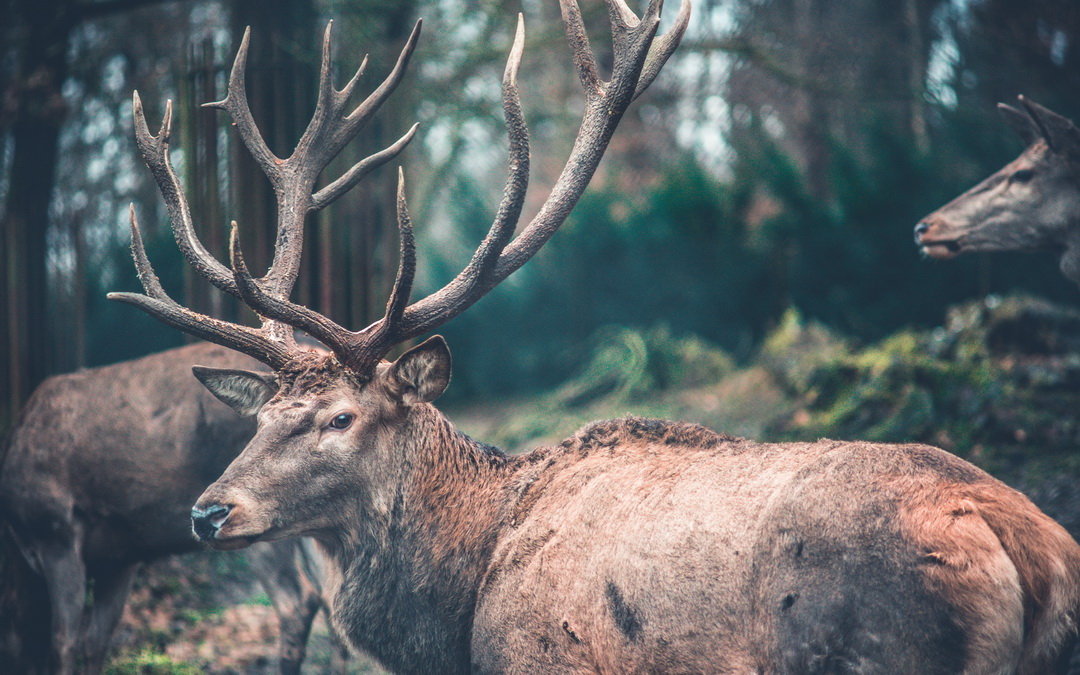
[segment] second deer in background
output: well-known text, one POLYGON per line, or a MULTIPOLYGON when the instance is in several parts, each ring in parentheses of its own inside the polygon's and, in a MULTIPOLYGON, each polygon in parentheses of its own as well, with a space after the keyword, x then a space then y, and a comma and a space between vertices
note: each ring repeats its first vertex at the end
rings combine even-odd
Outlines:
POLYGON ((1019 157, 960 196, 924 218, 915 226, 915 241, 924 253, 932 258, 945 259, 968 252, 989 251, 1048 251, 1060 256, 1060 269, 1067 278, 1080 285, 1080 130, 1067 119, 1021 96, 1019 100, 1022 110, 1003 104, 998 107, 1006 119, 1029 145, 1019 157))

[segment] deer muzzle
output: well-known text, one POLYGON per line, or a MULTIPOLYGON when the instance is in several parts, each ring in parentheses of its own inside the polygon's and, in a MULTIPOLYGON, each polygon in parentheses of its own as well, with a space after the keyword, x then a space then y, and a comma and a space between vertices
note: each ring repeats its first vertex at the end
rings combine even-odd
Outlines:
POLYGON ((205 508, 193 507, 191 511, 192 529, 197 538, 202 541, 208 541, 214 539, 221 527, 227 519, 232 510, 232 506, 213 504, 205 508))
POLYGON ((940 222, 924 220, 915 226, 914 233, 914 240, 924 253, 933 258, 944 259, 953 257, 959 253, 961 247, 958 240, 943 233, 947 228, 940 222))

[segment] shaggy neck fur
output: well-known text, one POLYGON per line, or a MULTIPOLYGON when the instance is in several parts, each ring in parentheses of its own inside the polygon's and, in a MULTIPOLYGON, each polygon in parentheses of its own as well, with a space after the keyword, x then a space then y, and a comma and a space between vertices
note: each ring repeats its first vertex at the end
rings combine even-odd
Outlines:
POLYGON ((1080 214, 1077 214, 1070 224, 1066 237, 1066 241, 1064 251, 1060 260, 1060 269, 1065 276, 1076 284, 1080 285, 1080 214))
POLYGON ((469 671, 471 628, 477 590, 495 545, 498 528, 508 506, 504 482, 510 463, 503 454, 458 432, 433 406, 423 404, 412 407, 387 440, 401 459, 399 476, 391 492, 358 507, 359 513, 333 538, 320 541, 332 562, 337 578, 331 580, 335 623, 354 645, 372 654, 395 673, 453 673, 469 671))

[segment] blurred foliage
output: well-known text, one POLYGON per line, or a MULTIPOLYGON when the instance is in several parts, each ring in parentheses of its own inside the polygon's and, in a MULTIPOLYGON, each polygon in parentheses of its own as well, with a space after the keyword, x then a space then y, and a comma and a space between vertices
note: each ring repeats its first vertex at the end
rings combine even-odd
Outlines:
MULTIPOLYGON (((665 321, 676 333, 694 333, 717 344, 745 363, 789 307, 844 334, 862 340, 877 340, 906 326, 929 327, 938 321, 948 306, 968 298, 1019 287, 1056 300, 1072 299, 1076 293, 1052 264, 1032 265, 1030 254, 972 255, 944 264, 920 259, 911 240, 912 227, 922 216, 968 187, 957 178, 940 174, 950 149, 923 158, 888 133, 878 133, 873 164, 861 164, 837 145, 828 178, 834 197, 825 201, 813 198, 792 159, 762 131, 744 134, 731 178, 717 179, 688 155, 662 169, 654 183, 627 193, 616 170, 587 193, 560 232, 524 269, 443 330, 460 364, 450 395, 455 398, 540 390, 558 385, 587 355, 579 346, 598 324, 616 324, 641 328, 665 321)), ((463 224, 461 238, 479 242, 486 220, 479 187, 463 176, 453 188, 451 220, 463 224)), ((439 283, 454 273, 447 256, 431 250, 439 283)))
POLYGON ((995 296, 951 308, 944 326, 928 331, 903 330, 861 350, 820 350, 820 328, 792 318, 766 344, 814 345, 809 349, 794 349, 794 361, 803 361, 801 368, 773 368, 777 377, 791 387, 800 407, 790 418, 778 420, 770 435, 783 439, 814 439, 822 436, 895 442, 922 441, 952 450, 1000 476, 1019 479, 1020 474, 1076 472, 1080 465, 1075 449, 1080 436, 1080 312, 1019 294, 1000 299, 995 296))
POLYGON ((903 330, 877 343, 851 351, 819 350, 820 328, 802 319, 792 320, 769 339, 768 344, 816 345, 793 353, 801 368, 769 368, 791 394, 792 406, 766 423, 761 437, 774 440, 814 440, 821 437, 899 442, 923 442, 945 448, 971 461, 1020 490, 1075 536, 1080 536, 1080 495, 1076 478, 1080 473, 1080 413, 1080 311, 1026 295, 992 296, 950 308, 944 325, 930 330, 903 330))
POLYGON ((643 330, 619 326, 603 327, 585 341, 590 350, 590 356, 579 370, 550 393, 522 400, 519 405, 502 405, 499 410, 504 413, 493 428, 485 429, 481 437, 509 448, 518 448, 538 438, 551 439, 598 417, 631 412, 660 417, 678 415, 678 403, 663 398, 664 392, 678 392, 713 385, 735 370, 734 362, 726 352, 695 336, 676 336, 665 323, 643 330))
POLYGON ((727 355, 694 336, 676 338, 665 324, 644 332, 614 326, 603 328, 589 341, 594 345, 591 357, 584 369, 554 392, 554 399, 559 405, 570 407, 586 404, 600 398, 633 402, 642 400, 656 390, 681 389, 708 385, 718 381, 734 369, 733 363, 727 355))

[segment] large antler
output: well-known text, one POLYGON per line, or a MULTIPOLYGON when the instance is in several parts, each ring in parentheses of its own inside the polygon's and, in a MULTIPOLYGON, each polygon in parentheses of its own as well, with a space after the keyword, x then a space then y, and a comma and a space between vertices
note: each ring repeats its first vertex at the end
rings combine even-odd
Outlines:
POLYGON ((232 263, 241 298, 261 315, 301 328, 332 349, 341 362, 364 378, 394 345, 429 331, 458 315, 526 262, 547 242, 573 209, 591 179, 615 129, 629 104, 648 87, 679 43, 689 19, 690 1, 683 0, 673 29, 655 40, 663 0, 652 0, 640 21, 622 0, 607 0, 614 41, 614 65, 610 81, 602 81, 587 37, 576 0, 561 0, 562 17, 586 98, 585 112, 573 149, 562 172, 535 218, 512 240, 527 190, 529 159, 528 133, 521 111, 516 79, 524 42, 523 19, 519 16, 517 31, 503 79, 503 103, 510 144, 508 178, 500 206, 489 231, 465 269, 446 286, 414 304, 407 305, 415 271, 415 251, 411 224, 405 200, 403 178, 399 175, 397 205, 401 247, 400 264, 384 317, 360 331, 351 332, 318 313, 266 291, 247 271, 234 227, 231 239, 232 263))
MULTIPOLYGON (((331 22, 325 30, 316 110, 295 150, 286 160, 275 157, 256 128, 246 97, 245 68, 251 29, 247 29, 233 64, 225 100, 204 105, 228 111, 245 145, 273 185, 277 202, 278 224, 274 258, 265 276, 255 281, 246 275, 243 283, 274 299, 288 299, 299 272, 306 215, 326 207, 376 168, 396 157, 413 138, 417 124, 391 146, 362 160, 316 193, 313 185, 324 168, 351 141, 401 81, 420 34, 421 25, 418 21, 389 76, 361 103, 350 111, 348 105, 366 66, 367 58, 343 89, 337 91, 331 80, 331 22)), ((135 305, 160 320, 193 335, 244 352, 276 368, 284 367, 298 350, 291 327, 265 315, 259 329, 225 322, 188 310, 171 299, 162 288, 146 255, 133 206, 131 210, 132 252, 145 294, 112 293, 107 297, 135 305)), ((167 205, 176 242, 191 265, 219 289, 242 298, 236 274, 213 257, 197 238, 182 186, 171 165, 169 154, 172 115, 171 100, 167 105, 161 128, 155 137, 149 130, 137 91, 133 103, 137 145, 167 205)))

